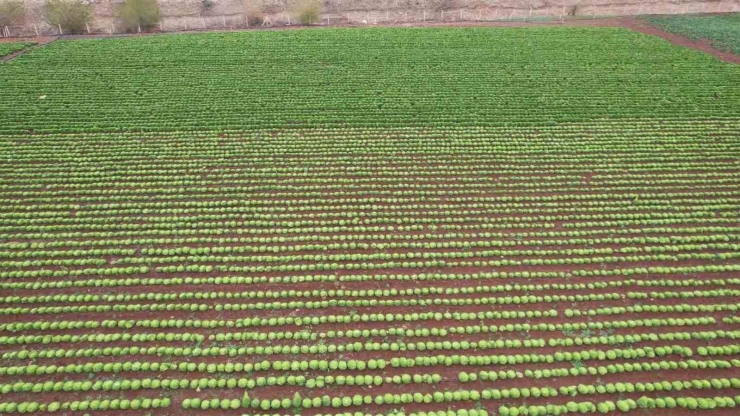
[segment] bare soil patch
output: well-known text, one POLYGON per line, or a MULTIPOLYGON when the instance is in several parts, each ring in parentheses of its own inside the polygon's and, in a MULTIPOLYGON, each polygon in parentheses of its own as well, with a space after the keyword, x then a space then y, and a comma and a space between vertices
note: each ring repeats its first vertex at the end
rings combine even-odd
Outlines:
POLYGON ((0 38, 0 43, 10 43, 31 42, 35 42, 39 44, 43 44, 48 43, 56 39, 56 37, 47 37, 42 36, 38 37, 29 37, 13 38, 15 37, 9 38, 0 38))

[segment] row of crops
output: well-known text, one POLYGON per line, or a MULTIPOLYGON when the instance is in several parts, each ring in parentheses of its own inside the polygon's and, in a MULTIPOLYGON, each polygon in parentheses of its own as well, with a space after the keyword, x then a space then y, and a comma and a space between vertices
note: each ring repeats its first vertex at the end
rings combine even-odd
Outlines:
POLYGON ((162 414, 499 416, 589 414, 733 414, 740 405, 740 170, 740 100, 738 67, 622 29, 506 29, 341 29, 192 35, 54 42, 0 66, 9 99, 0 105, 0 413, 162 414))

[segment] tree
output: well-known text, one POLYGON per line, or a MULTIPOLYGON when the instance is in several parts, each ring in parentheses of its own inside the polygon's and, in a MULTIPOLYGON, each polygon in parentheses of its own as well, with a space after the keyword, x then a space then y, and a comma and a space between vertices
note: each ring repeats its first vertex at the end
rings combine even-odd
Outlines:
POLYGON ((295 11, 297 16, 298 21, 302 24, 309 24, 316 23, 320 22, 321 18, 321 3, 317 0, 298 0, 295 11))
POLYGON ((24 14, 24 6, 22 0, 2 0, 0 3, 0 27, 10 26, 22 18, 24 14))
POLYGON ((267 16, 261 6, 249 0, 244 0, 243 6, 245 15, 249 26, 258 26, 264 22, 267 16))
POLYGON ((47 0, 42 8, 42 14, 45 21, 53 26, 59 26, 64 31, 68 31, 74 34, 83 32, 92 18, 92 7, 84 3, 80 0, 47 0))
POLYGON ((157 0, 127 0, 119 7, 118 14, 122 21, 125 31, 131 31, 151 28, 160 21, 160 9, 157 0))

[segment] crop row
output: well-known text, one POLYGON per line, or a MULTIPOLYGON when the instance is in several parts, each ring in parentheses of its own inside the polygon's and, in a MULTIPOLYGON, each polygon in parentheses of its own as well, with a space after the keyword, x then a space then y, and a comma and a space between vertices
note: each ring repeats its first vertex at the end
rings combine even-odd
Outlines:
POLYGON ((135 410, 165 408, 170 407, 171 401, 168 397, 163 398, 143 399, 119 399, 85 400, 66 402, 50 402, 46 403, 30 402, 0 402, 0 411, 4 414, 48 412, 53 413, 60 412, 65 413, 71 411, 76 412, 89 410, 93 411, 102 410, 135 410))
MULTIPOLYGON (((490 329, 484 325, 466 325, 460 326, 408 329, 388 328, 342 331, 312 332, 308 330, 272 332, 220 332, 206 336, 202 334, 186 332, 182 333, 149 332, 139 333, 101 333, 92 335, 84 334, 0 336, 0 345, 15 345, 67 343, 111 343, 124 341, 135 342, 202 342, 206 339, 217 342, 244 341, 314 340, 324 338, 363 338, 396 336, 401 337, 421 337, 455 335, 468 335, 485 333, 490 329)), ((703 332, 660 332, 591 336, 583 335, 573 338, 549 338, 507 339, 491 340, 493 346, 500 349, 521 348, 541 348, 547 346, 568 347, 586 345, 623 345, 628 343, 632 345, 642 342, 670 341, 695 339, 705 341, 720 339, 737 339, 740 335, 737 331, 707 331, 703 332)), ((319 352, 319 347, 309 345, 309 351, 319 352)), ((711 346, 706 351, 714 351, 717 347, 711 346)))
MULTIPOLYGON (((525 297, 515 296, 496 298, 473 298, 451 299, 447 298, 396 300, 350 300, 271 302, 241 303, 219 303, 215 305, 200 303, 186 303, 182 302, 161 304, 150 303, 91 305, 16 307, 0 308, 0 315, 27 315, 98 312, 179 311, 200 312, 213 311, 238 311, 306 309, 353 308, 361 307, 365 309, 387 307, 448 306, 462 306, 508 304, 533 304, 549 302, 596 300, 617 300, 622 298, 618 293, 608 294, 564 296, 557 295, 544 297, 525 297)), ((710 291, 675 292, 653 292, 649 294, 632 292, 626 293, 630 298, 639 299, 653 298, 657 299, 721 297, 740 297, 740 290, 729 290, 721 289, 710 291)), ((718 311, 736 309, 721 306, 714 308, 705 308, 706 311, 718 311)), ((534 325, 534 330, 548 326, 545 324, 534 325)), ((490 319, 507 319, 493 314, 490 319)), ((565 315, 570 317, 576 315, 571 311, 565 315)), ((619 310, 614 313, 602 313, 608 315, 619 314, 619 310)), ((678 322, 683 321, 679 317, 678 322)))

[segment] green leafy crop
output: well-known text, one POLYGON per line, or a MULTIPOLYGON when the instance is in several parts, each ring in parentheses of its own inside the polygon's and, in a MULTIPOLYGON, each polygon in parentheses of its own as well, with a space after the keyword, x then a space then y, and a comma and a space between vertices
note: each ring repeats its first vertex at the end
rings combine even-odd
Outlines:
POLYGON ((740 55, 740 13, 729 13, 731 14, 713 15, 691 15, 669 16, 649 16, 644 18, 649 22, 667 31, 685 36, 692 39, 706 39, 710 41, 712 45, 719 49, 732 52, 740 55))

